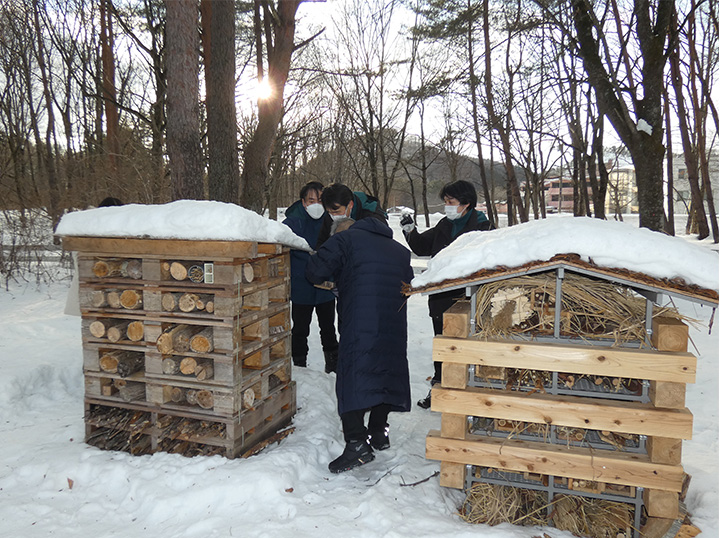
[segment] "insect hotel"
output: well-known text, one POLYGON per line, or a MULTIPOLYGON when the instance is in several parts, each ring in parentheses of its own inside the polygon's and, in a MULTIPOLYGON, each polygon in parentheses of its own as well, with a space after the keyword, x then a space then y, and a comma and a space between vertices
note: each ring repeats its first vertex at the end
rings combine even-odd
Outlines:
MULTIPOLYGON (((137 455, 164 451, 189 456, 218 454, 230 458, 248 455, 291 431, 287 427, 296 411, 296 387, 291 378, 289 292, 289 248, 283 244, 257 241, 91 236, 64 234, 63 249, 77 252, 85 386, 86 442, 102 449, 125 451, 137 455)), ((152 211, 167 206, 148 206, 139 214, 152 221, 152 211)), ((127 206, 87 211, 82 213, 129 210, 127 206)))
POLYGON ((659 307, 661 296, 678 297, 715 308, 718 302, 718 292, 627 270, 601 267, 572 254, 510 268, 483 269, 469 276, 414 288, 410 292, 434 293, 464 287, 467 299, 458 302, 444 315, 442 336, 434 337, 433 360, 442 362, 442 382, 433 389, 431 410, 442 413, 440 431, 430 431, 426 439, 426 458, 440 461, 440 485, 467 492, 460 515, 469 522, 493 524, 505 522, 527 525, 551 525, 584 537, 695 536, 700 530, 682 522, 685 516, 683 501, 689 480, 681 465, 682 441, 692 437, 693 417, 685 405, 686 384, 695 382, 696 357, 688 352, 688 326, 674 308, 659 307))

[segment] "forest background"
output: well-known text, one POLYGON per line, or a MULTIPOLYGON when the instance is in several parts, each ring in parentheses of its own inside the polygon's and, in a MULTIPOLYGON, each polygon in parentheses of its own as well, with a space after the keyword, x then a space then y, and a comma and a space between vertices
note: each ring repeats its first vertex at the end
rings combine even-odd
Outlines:
POLYGON ((719 241, 711 177, 717 147, 718 113, 711 96, 718 66, 718 3, 705 0, 253 0, 7 0, 0 5, 0 208, 3 212, 0 269, 6 280, 17 270, 20 251, 31 249, 36 222, 49 219, 54 225, 66 211, 94 206, 106 196, 149 205, 187 198, 233 202, 276 218, 278 207, 288 207, 306 181, 341 182, 379 197, 383 206, 410 206, 428 222, 441 184, 461 178, 475 182, 488 217, 497 223, 500 208, 507 213, 507 225, 546 216, 545 180, 560 175, 571 180, 575 214, 605 218, 620 217, 621 208, 605 202, 617 195, 608 175, 620 161, 634 165, 641 227, 675 233, 673 159, 683 160, 691 193, 686 230, 719 241))

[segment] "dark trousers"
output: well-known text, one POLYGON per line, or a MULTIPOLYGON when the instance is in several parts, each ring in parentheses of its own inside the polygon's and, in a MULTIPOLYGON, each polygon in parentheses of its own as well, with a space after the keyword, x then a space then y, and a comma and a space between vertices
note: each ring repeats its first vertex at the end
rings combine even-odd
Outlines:
POLYGON ((321 344, 324 352, 329 353, 336 353, 338 348, 335 326, 335 299, 316 305, 308 305, 292 303, 291 313, 292 321, 291 337, 292 341, 292 358, 306 358, 308 353, 308 345, 307 340, 309 336, 313 310, 316 312, 320 333, 321 344))
POLYGON ((367 429, 365 426, 364 421, 365 413, 369 410, 357 410, 344 413, 340 415, 343 429, 344 438, 346 442, 365 440, 368 435, 368 430, 370 433, 383 431, 387 426, 387 420, 390 410, 390 404, 380 404, 369 409, 370 413, 367 429))

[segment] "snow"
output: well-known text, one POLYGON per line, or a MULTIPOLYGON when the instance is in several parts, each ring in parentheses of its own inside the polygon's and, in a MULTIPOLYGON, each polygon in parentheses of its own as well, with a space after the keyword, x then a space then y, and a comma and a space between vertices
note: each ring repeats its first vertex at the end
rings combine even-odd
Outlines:
POLYGON ((306 241, 296 235, 285 224, 265 218, 254 212, 237 205, 213 201, 181 200, 159 205, 130 204, 122 206, 104 207, 69 213, 63 216, 55 232, 60 236, 142 237, 160 239, 251 241, 278 243, 304 250, 311 250, 306 241))
MULTIPOLYGON (((349 473, 331 475, 326 464, 341 452, 343 445, 334 393, 334 375, 325 375, 317 326, 313 323, 307 369, 293 369, 298 391, 298 411, 294 420, 295 432, 280 443, 248 459, 228 460, 218 456, 188 458, 169 454, 135 457, 122 453, 103 451, 84 444, 82 351, 79 318, 63 315, 69 279, 51 284, 11 284, 9 290, 0 292, 0 424, 2 439, 0 454, 0 536, 31 538, 51 536, 85 538, 152 536, 158 538, 267 537, 404 537, 531 538, 546 533, 553 538, 571 538, 571 534, 550 528, 518 527, 505 524, 494 527, 466 525, 455 512, 463 497, 462 492, 439 487, 437 476, 413 486, 438 471, 439 463, 424 459, 424 440, 427 430, 440 428, 440 415, 414 406, 411 412, 390 415, 391 449, 378 453, 375 461, 349 473)), ((683 443, 683 467, 692 477, 686 503, 694 524, 707 536, 718 536, 718 331, 710 335, 707 328, 712 309, 676 299, 682 313, 701 322, 691 329, 692 351, 698 358, 697 384, 688 385, 687 406, 694 414, 694 438, 683 443)), ((425 297, 416 294, 408 299, 409 338, 408 347, 413 401, 425 396, 431 371, 432 331, 425 297)), ((390 217, 396 239, 403 241, 397 214, 390 217)), ((413 263, 419 271, 426 260, 414 258, 413 263)), ((645 250, 638 250, 637 259, 650 255, 645 250)), ((537 243, 550 240, 545 236, 536 236, 537 243)), ((441 217, 433 214, 433 224, 441 217)))
POLYGON ((638 122, 637 125, 637 129, 639 132, 643 132, 649 135, 652 135, 653 129, 652 131, 652 126, 645 120, 641 118, 638 122))
POLYGON ((658 278, 683 278, 687 283, 718 291, 718 256, 716 252, 683 239, 637 227, 625 222, 606 221, 585 217, 555 217, 485 232, 475 232, 464 234, 429 261, 427 271, 413 279, 412 286, 417 288, 449 279, 466 277, 480 270, 498 267, 518 267, 533 261, 547 261, 557 254, 578 254, 583 261, 591 261, 601 267, 624 268, 658 278))

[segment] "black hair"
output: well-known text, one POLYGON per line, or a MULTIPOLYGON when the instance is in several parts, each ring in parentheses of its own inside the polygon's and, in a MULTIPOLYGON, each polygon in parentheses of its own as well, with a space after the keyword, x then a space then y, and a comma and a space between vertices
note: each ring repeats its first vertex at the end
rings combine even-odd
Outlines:
POLYGON ((457 180, 457 181, 449 183, 443 186, 439 194, 440 198, 451 197, 457 199, 460 203, 462 205, 468 204, 470 209, 474 209, 477 204, 477 194, 474 186, 470 182, 463 180, 457 180))
POLYGON ((319 194, 321 194, 324 188, 323 184, 317 181, 311 181, 302 187, 299 195, 301 199, 305 199, 310 191, 315 191, 319 194))
POLYGON ((122 201, 117 198, 113 197, 107 197, 101 201, 98 206, 99 207, 121 206, 124 205, 122 201))
POLYGON ((322 192, 321 200, 323 205, 326 209, 334 210, 341 206, 347 206, 352 201, 354 196, 352 191, 345 185, 338 183, 334 183, 325 188, 322 192))

